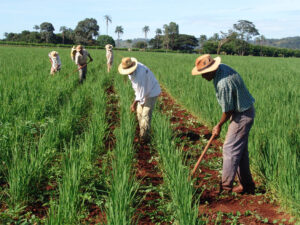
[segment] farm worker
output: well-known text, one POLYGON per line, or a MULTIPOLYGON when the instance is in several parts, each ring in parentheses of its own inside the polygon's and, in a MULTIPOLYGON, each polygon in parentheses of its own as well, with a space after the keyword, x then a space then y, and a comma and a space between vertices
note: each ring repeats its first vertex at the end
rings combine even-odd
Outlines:
POLYGON ((73 46, 71 50, 70 56, 71 56, 72 61, 76 62, 75 61, 76 50, 76 46, 73 46))
POLYGON ((50 74, 53 75, 58 71, 60 71, 61 67, 61 62, 58 52, 54 51, 52 51, 48 54, 49 60, 51 64, 50 74))
POLYGON ((253 105, 255 100, 251 95, 245 85, 240 75, 232 68, 225 64, 221 64, 221 58, 217 57, 213 59, 208 53, 197 58, 195 62, 195 66, 192 71, 192 75, 202 75, 202 77, 208 81, 212 80, 215 88, 217 100, 222 109, 222 114, 219 122, 213 128, 212 134, 217 136, 220 134, 222 126, 229 120, 230 121, 223 148, 223 162, 222 179, 220 185, 220 192, 224 191, 229 192, 233 191, 239 193, 254 193, 255 187, 249 167, 248 144, 248 138, 250 130, 254 121, 255 114, 255 110, 253 105), (236 174, 240 183, 238 187, 233 188, 233 184, 236 174))
POLYGON ((161 92, 160 86, 157 80, 154 75, 148 67, 137 61, 137 59, 132 57, 126 57, 122 59, 121 63, 118 67, 118 70, 121 75, 128 75, 130 81, 135 92, 135 99, 130 107, 132 113, 136 110, 137 114, 137 118, 139 123, 140 133, 140 141, 143 143, 148 143, 150 139, 150 135, 149 135, 151 123, 152 114, 157 98, 161 92))
POLYGON ((75 63, 77 64, 79 73, 79 82, 81 85, 86 78, 87 68, 87 59, 89 56, 90 61, 94 61, 93 60, 89 53, 84 49, 82 45, 78 45, 76 48, 75 63))
POLYGON ((111 44, 107 44, 105 47, 106 51, 107 67, 107 72, 110 72, 111 67, 112 67, 114 56, 112 50, 113 46, 111 44))

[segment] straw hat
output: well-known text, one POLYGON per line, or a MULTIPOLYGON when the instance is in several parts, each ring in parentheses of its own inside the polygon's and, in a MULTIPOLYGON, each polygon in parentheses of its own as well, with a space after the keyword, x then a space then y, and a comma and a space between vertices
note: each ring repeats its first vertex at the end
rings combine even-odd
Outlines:
POLYGON ((136 58, 130 57, 126 57, 122 58, 121 64, 118 66, 118 70, 120 74, 125 75, 131 74, 132 73, 136 70, 138 61, 137 60, 136 58))
POLYGON ((110 50, 114 47, 110 44, 106 44, 108 45, 105 45, 105 48, 108 50, 110 50))
POLYGON ((58 54, 59 53, 55 51, 51 51, 50 55, 52 56, 50 57, 56 58, 58 54))
POLYGON ((198 75, 203 74, 217 70, 221 62, 221 58, 219 56, 213 59, 210 55, 211 54, 207 54, 200 56, 196 59, 195 64, 195 66, 192 71, 192 75, 198 75))
POLYGON ((83 49, 83 46, 81 45, 77 45, 76 50, 78 52, 83 49))

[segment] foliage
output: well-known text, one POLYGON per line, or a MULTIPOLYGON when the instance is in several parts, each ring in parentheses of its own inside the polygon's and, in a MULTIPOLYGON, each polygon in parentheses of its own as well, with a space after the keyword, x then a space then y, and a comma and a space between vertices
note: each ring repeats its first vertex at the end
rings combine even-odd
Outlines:
POLYGON ((115 42, 113 38, 111 36, 105 35, 100 35, 99 37, 98 35, 97 41, 100 47, 105 47, 106 44, 110 44, 114 46, 115 46, 115 42))
POLYGON ((91 43, 94 37, 98 35, 99 27, 97 23, 97 20, 92 18, 86 18, 85 20, 81 21, 79 21, 74 31, 75 35, 75 42, 78 44, 86 44, 91 43))
POLYGON ((45 23, 40 24, 39 28, 40 30, 42 40, 43 38, 47 43, 51 42, 49 41, 54 38, 54 34, 53 31, 55 30, 52 24, 48 22, 43 22, 45 23))
POLYGON ((191 52, 197 45, 198 47, 198 41, 195 36, 183 34, 180 34, 176 36, 173 48, 172 50, 181 50, 187 52, 191 52))
POLYGON ((136 42, 133 46, 133 47, 141 49, 147 48, 147 43, 143 41, 138 41, 140 42, 136 42))

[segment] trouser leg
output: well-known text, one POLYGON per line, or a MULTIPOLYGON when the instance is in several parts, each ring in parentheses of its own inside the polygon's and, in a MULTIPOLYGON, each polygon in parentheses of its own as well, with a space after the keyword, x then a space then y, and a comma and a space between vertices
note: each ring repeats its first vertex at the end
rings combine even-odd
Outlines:
POLYGON ((50 74, 53 75, 55 74, 55 70, 51 65, 50 74))
POLYGON ((79 70, 79 83, 81 83, 81 85, 86 78, 87 68, 87 66, 86 66, 84 67, 83 68, 79 70))
POLYGON ((146 98, 144 105, 142 106, 139 104, 142 109, 141 112, 139 121, 140 129, 140 137, 145 140, 149 139, 150 134, 149 134, 151 126, 152 113, 156 103, 157 97, 146 98))
POLYGON ((232 188, 235 176, 238 171, 240 181, 246 184, 253 182, 249 167, 248 146, 248 138, 251 126, 252 126, 254 117, 254 110, 248 110, 244 113, 236 113, 234 114, 230 123, 223 148, 223 163, 222 182, 222 186, 226 188, 232 188))

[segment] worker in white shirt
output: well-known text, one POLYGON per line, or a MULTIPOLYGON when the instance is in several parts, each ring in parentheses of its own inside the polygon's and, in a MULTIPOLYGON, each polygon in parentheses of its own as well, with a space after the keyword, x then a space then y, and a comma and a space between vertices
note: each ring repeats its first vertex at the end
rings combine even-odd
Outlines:
POLYGON ((89 57, 91 63, 93 60, 93 59, 87 50, 84 49, 82 45, 78 45, 76 48, 75 63, 76 65, 77 63, 79 74, 79 82, 81 85, 86 78, 87 70, 87 66, 88 62, 87 61, 89 57))
POLYGON ((111 44, 107 44, 105 47, 106 51, 107 67, 107 72, 110 72, 113 62, 114 57, 112 49, 114 47, 111 44))
POLYGON ((57 72, 60 71, 61 67, 61 62, 58 52, 54 51, 52 51, 48 54, 49 60, 51 64, 50 74, 53 75, 57 72))
POLYGON ((130 81, 135 92, 135 99, 132 104, 130 108, 133 113, 136 109, 140 130, 140 142, 148 143, 150 139, 150 131, 152 112, 154 108, 157 98, 161 92, 160 86, 157 80, 154 75, 148 67, 139 62, 135 58, 131 57, 126 57, 122 59, 121 63, 118 68, 119 73, 123 75, 128 75, 130 81))

